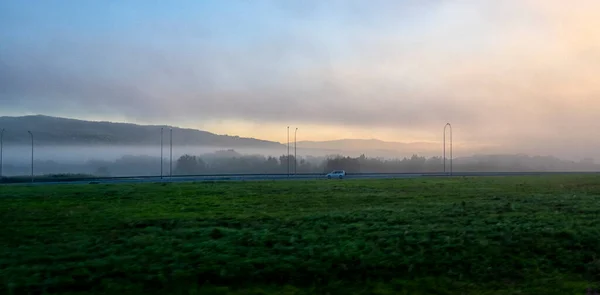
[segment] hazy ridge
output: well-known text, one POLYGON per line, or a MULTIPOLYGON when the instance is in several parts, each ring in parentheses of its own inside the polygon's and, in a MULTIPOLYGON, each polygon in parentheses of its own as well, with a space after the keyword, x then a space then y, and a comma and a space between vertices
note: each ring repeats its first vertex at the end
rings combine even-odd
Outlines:
POLYGON ((200 130, 179 128, 165 125, 142 125, 127 123, 103 122, 97 122, 39 115, 33 116, 9 117, 0 117, 0 129, 6 129, 4 140, 6 145, 30 143, 30 137, 26 131, 30 130, 34 133, 35 143, 39 145, 126 145, 130 146, 155 144, 160 142, 160 129, 164 128, 163 134, 165 142, 169 142, 169 128, 173 129, 174 142, 178 145, 187 145, 245 147, 273 148, 281 145, 280 143, 252 138, 245 138, 237 136, 220 135, 200 130))

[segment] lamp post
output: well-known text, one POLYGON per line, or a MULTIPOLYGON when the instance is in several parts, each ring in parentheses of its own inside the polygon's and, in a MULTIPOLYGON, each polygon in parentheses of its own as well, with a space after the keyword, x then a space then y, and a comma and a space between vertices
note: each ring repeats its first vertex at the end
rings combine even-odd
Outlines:
POLYGON ((170 132, 170 159, 169 176, 172 177, 172 146, 173 148, 172 143, 172 135, 173 131, 171 127, 170 132))
POLYGON ((31 181, 33 184, 34 178, 34 158, 34 145, 33 135, 31 131, 28 131, 29 135, 30 133, 31 141, 31 181))
POLYGON ((288 177, 290 177, 290 126, 288 126, 288 153, 286 159, 287 157, 288 165, 288 177))
POLYGON ((0 182, 4 181, 3 180, 3 142, 3 136, 5 129, 1 129, 0 132, 0 182))
POLYGON ((298 174, 297 173, 297 134, 298 128, 296 128, 294 134, 294 175, 298 174))
POLYGON ((160 136, 161 136, 160 145, 160 177, 162 180, 163 176, 163 133, 164 129, 165 128, 161 127, 161 131, 160 136))
POLYGON ((452 175, 453 168, 452 167, 453 156, 452 139, 452 126, 450 123, 446 123, 444 127, 443 145, 443 159, 444 173, 446 173, 446 137, 447 129, 449 126, 450 134, 450 175, 452 175))

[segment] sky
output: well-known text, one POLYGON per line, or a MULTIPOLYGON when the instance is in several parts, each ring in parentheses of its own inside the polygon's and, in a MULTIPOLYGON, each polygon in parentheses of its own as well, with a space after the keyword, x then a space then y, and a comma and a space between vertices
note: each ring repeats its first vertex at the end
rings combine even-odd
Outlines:
POLYGON ((202 129, 217 133, 286 141, 286 127, 299 128, 298 137, 303 140, 322 140, 346 138, 376 138, 392 141, 441 141, 444 124, 452 122, 455 141, 463 144, 501 146, 526 150, 550 148, 569 149, 576 153, 600 148, 599 116, 600 112, 600 36, 600 0, 469 0, 455 1, 433 0, 206 0, 159 1, 155 0, 0 0, 0 115, 40 114, 95 120, 123 121, 144 124, 165 124, 202 129))

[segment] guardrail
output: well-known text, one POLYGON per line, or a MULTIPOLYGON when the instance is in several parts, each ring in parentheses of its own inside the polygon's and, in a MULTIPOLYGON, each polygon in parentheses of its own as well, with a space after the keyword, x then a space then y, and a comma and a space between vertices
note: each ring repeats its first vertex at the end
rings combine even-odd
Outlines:
MULTIPOLYGON (((185 175, 163 176, 158 175, 152 176, 130 176, 108 177, 78 176, 71 177, 67 176, 54 177, 50 176, 37 176, 32 180, 36 183, 63 182, 95 182, 127 180, 147 180, 151 179, 162 180, 190 178, 203 178, 207 180, 221 178, 225 180, 230 179, 257 179, 269 177, 274 179, 299 178, 325 177, 325 173, 299 173, 295 174, 279 173, 226 173, 224 174, 197 174, 185 175)), ((576 174, 596 174, 600 173, 599 171, 571 171, 567 172, 553 171, 548 171, 508 172, 497 171, 499 172, 453 172, 452 174, 440 172, 410 172, 388 173, 347 173, 347 178, 362 177, 374 177, 413 176, 436 177, 446 177, 451 176, 456 177, 479 176, 514 176, 576 174)), ((31 176, 16 176, 14 177, 5 177, 0 180, 0 184, 31 183, 31 176)))

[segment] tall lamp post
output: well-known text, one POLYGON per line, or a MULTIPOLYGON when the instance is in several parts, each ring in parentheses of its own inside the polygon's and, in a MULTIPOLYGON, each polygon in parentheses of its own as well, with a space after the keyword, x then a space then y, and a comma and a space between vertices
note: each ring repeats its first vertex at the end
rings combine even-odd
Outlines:
POLYGON ((33 135, 31 131, 28 131, 29 134, 31 138, 31 181, 33 184, 34 178, 34 144, 33 135))
POLYGON ((0 182, 4 181, 3 180, 3 142, 3 136, 5 129, 1 129, 0 132, 0 182))
POLYGON ((172 177, 172 146, 173 148, 172 141, 172 137, 173 131, 171 127, 170 132, 170 165, 169 170, 170 168, 169 176, 172 177))
POLYGON ((294 175, 298 174, 297 173, 297 134, 298 128, 296 128, 294 134, 294 175))
POLYGON ((164 128, 161 127, 161 131, 160 134, 161 138, 160 143, 160 177, 162 180, 163 176, 163 134, 164 128))
POLYGON ((290 126, 288 126, 288 153, 286 159, 287 157, 288 165, 288 177, 290 177, 290 126))
POLYGON ((452 126, 450 123, 446 123, 444 127, 443 145, 443 161, 444 173, 446 173, 446 137, 447 129, 449 126, 450 136, 450 175, 452 175, 452 170, 453 172, 452 166, 453 156, 452 137, 452 126))

